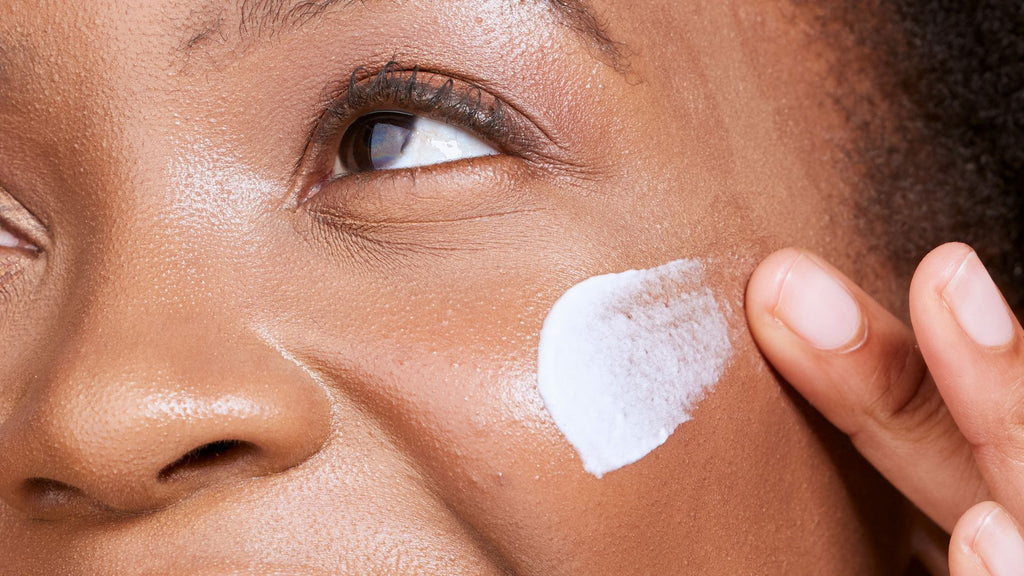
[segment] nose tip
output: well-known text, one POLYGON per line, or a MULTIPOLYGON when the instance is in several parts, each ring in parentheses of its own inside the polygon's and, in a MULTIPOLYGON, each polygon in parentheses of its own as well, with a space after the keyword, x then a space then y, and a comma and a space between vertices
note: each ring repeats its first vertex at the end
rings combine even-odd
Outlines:
POLYGON ((56 381, 26 398, 13 417, 0 425, 0 499, 31 517, 54 520, 85 515, 137 515, 165 508, 210 487, 243 482, 281 472, 301 464, 320 449, 329 432, 329 407, 326 392, 290 364, 286 367, 240 370, 217 378, 207 373, 205 382, 138 384, 138 379, 124 378, 117 382, 56 381))

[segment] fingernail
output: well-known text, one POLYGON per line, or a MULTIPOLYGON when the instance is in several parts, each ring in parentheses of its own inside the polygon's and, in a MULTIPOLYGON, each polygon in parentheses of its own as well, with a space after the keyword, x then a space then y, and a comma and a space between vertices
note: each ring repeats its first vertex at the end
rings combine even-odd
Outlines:
POLYGON ((1019 576, 1024 575, 1024 543, 1012 519, 1000 508, 995 508, 983 521, 975 537, 972 547, 981 559, 991 576, 1019 576))
POLYGON ((859 306, 847 289, 809 257, 802 255, 797 258, 784 280, 774 315, 791 330, 816 348, 823 350, 835 350, 850 344, 861 328, 861 314, 859 306))
POLYGON ((954 316, 961 327, 977 344, 987 347, 1000 347, 1008 345, 1011 341, 1014 333, 1013 321, 1008 308, 987 271, 975 253, 971 252, 964 260, 954 277, 942 291, 942 297, 952 311, 954 316))

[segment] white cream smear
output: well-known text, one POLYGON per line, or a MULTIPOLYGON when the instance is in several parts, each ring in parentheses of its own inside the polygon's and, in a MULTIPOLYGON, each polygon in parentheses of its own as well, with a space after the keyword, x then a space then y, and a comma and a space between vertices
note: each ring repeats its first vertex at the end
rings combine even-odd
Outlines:
POLYGON ((592 277, 572 287, 554 304, 542 327, 538 356, 538 384, 541 396, 556 425, 579 454, 585 470, 598 477, 639 460, 664 443, 679 425, 690 420, 695 406, 719 380, 732 354, 726 318, 710 290, 705 286, 703 266, 696 260, 678 260, 659 267, 592 277))

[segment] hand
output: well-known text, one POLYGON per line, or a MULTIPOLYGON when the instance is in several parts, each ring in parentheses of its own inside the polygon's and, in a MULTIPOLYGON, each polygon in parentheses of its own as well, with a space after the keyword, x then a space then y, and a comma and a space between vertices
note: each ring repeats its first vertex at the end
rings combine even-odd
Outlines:
POLYGON ((947 243, 930 253, 918 267, 910 287, 911 330, 838 271, 811 254, 787 248, 772 255, 757 268, 748 285, 746 307, 750 328, 763 353, 781 374, 828 419, 850 437, 859 451, 921 510, 952 535, 948 561, 952 576, 1024 576, 1024 541, 1013 517, 1024 519, 1024 333, 976 254, 967 245, 947 243))

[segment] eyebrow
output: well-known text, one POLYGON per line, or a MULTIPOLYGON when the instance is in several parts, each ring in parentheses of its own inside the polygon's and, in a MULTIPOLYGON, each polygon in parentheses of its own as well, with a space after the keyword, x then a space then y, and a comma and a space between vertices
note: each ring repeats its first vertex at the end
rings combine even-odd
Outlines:
MULTIPOLYGON (((373 0, 241 0, 239 7, 238 34, 243 41, 271 37, 284 31, 297 28, 317 19, 330 10, 369 2, 373 0)), ((622 67, 623 57, 620 44, 611 38, 605 26, 597 17, 588 0, 532 0, 551 9, 559 23, 573 31, 595 50, 599 57, 618 69, 622 67)), ((189 53, 213 35, 222 35, 225 19, 223 11, 213 20, 192 34, 182 46, 189 53)))

